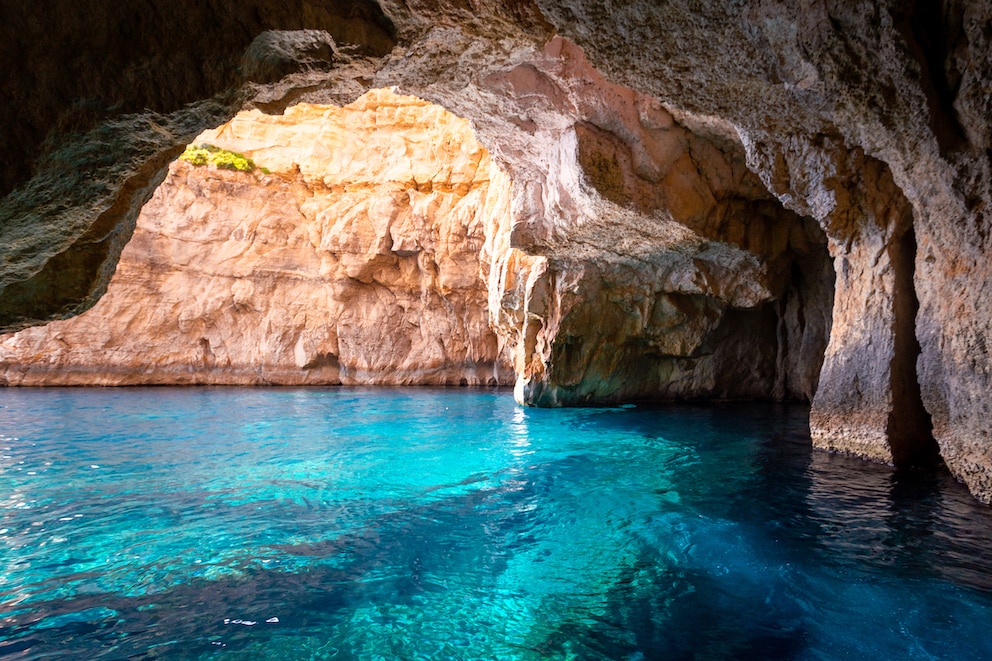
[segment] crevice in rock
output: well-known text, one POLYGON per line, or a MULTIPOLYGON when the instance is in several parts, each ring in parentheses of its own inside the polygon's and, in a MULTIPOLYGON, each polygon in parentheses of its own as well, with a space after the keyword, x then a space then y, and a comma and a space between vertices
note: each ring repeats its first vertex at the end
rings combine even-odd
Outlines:
POLYGON ((948 48, 947 27, 941 0, 912 0, 903 5, 901 14, 895 16, 894 26, 903 37, 910 52, 920 67, 921 87, 926 96, 929 109, 929 124, 937 141, 941 155, 945 157, 950 153, 961 150, 968 145, 966 134, 958 119, 954 106, 957 84, 949 78, 946 66, 948 48))
POLYGON ((815 394, 831 330, 835 280, 833 264, 818 226, 812 219, 806 218, 804 222, 807 232, 823 242, 811 242, 807 249, 794 255, 788 269, 789 282, 777 306, 776 313, 779 317, 777 340, 780 344, 775 391, 776 399, 782 401, 797 400, 811 402, 815 394))
POLYGON ((933 436, 931 417, 923 405, 916 367, 921 348, 915 333, 915 322, 919 304, 914 284, 916 248, 915 230, 911 227, 890 245, 890 259, 895 274, 893 291, 894 321, 894 343, 891 369, 892 407, 888 418, 886 431, 890 445, 893 461, 896 466, 916 466, 931 465, 939 461, 939 448, 933 436))

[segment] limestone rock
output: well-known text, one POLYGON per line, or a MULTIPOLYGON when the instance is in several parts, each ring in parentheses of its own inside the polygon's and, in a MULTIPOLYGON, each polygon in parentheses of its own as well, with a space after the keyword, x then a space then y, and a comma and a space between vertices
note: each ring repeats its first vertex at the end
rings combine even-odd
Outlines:
POLYGON ((496 337, 488 327, 487 294, 479 258, 490 216, 507 213, 508 185, 471 133, 467 122, 423 101, 382 90, 369 93, 347 107, 297 105, 279 117, 251 110, 197 140, 244 153, 270 173, 229 171, 177 162, 142 212, 106 294, 94 308, 79 316, 6 336, 0 342, 0 375, 10 385, 203 383, 224 384, 492 384, 512 382, 512 368, 499 354, 496 337))
POLYGON ((291 31, 267 30, 258 35, 249 46, 241 60, 240 71, 246 80, 261 83, 273 83, 292 73, 330 70, 333 64, 333 53, 335 46, 333 39, 325 30, 301 30, 291 31))

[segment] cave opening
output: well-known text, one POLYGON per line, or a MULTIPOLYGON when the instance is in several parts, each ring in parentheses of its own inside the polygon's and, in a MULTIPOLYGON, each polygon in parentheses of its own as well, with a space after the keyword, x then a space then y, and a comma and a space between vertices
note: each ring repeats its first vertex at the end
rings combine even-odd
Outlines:
POLYGON ((523 374, 548 381, 522 403, 559 406, 688 399, 809 401, 815 389, 830 326, 834 279, 824 235, 816 222, 785 209, 745 167, 741 147, 692 133, 674 122, 643 128, 645 141, 666 167, 648 179, 621 138, 608 130, 577 126, 578 165, 608 150, 620 155, 608 159, 626 194, 604 195, 598 169, 585 172, 594 194, 612 204, 603 212, 611 227, 588 223, 549 258, 511 245, 511 181, 475 137, 470 123, 437 105, 381 88, 344 107, 298 104, 277 115, 250 110, 199 136, 177 161, 139 218, 105 296, 88 313, 3 337, 0 359, 6 383, 23 385, 189 383, 511 385, 523 374), (631 250, 632 258, 616 259, 618 250, 631 250))
POLYGON ((484 269, 494 257, 493 236, 503 227, 509 201, 509 181, 474 135, 469 122, 430 102, 375 88, 347 106, 298 104, 277 115, 245 110, 226 123, 202 133, 168 168, 167 176, 143 208, 102 298, 84 313, 0 337, 0 377, 9 385, 253 384, 264 385, 325 385, 342 384, 507 385, 513 372, 490 325, 484 269))

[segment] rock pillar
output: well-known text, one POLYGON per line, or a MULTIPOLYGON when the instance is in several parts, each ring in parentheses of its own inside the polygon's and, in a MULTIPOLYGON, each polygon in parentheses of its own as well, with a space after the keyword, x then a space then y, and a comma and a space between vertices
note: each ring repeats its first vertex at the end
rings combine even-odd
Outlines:
POLYGON ((845 161, 841 170, 853 164, 857 177, 841 174, 834 182, 843 181, 847 184, 833 189, 836 205, 826 221, 836 276, 832 329, 810 418, 814 446, 850 454, 874 461, 899 465, 926 463, 936 460, 939 451, 932 435, 930 417, 923 406, 915 367, 921 349, 915 335, 915 319, 919 307, 914 284, 916 243, 913 228, 913 210, 883 163, 865 157, 856 150, 845 161))

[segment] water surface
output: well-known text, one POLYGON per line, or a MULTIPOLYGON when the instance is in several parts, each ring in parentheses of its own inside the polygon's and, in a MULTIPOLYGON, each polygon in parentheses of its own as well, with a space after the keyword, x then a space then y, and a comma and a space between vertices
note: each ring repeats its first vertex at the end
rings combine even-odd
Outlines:
POLYGON ((804 409, 768 405, 560 410, 519 409, 506 392, 460 390, 151 388, 147 389, 4 389, 0 400, 0 656, 21 659, 721 659, 992 659, 992 515, 944 472, 906 474, 810 450, 804 409))

